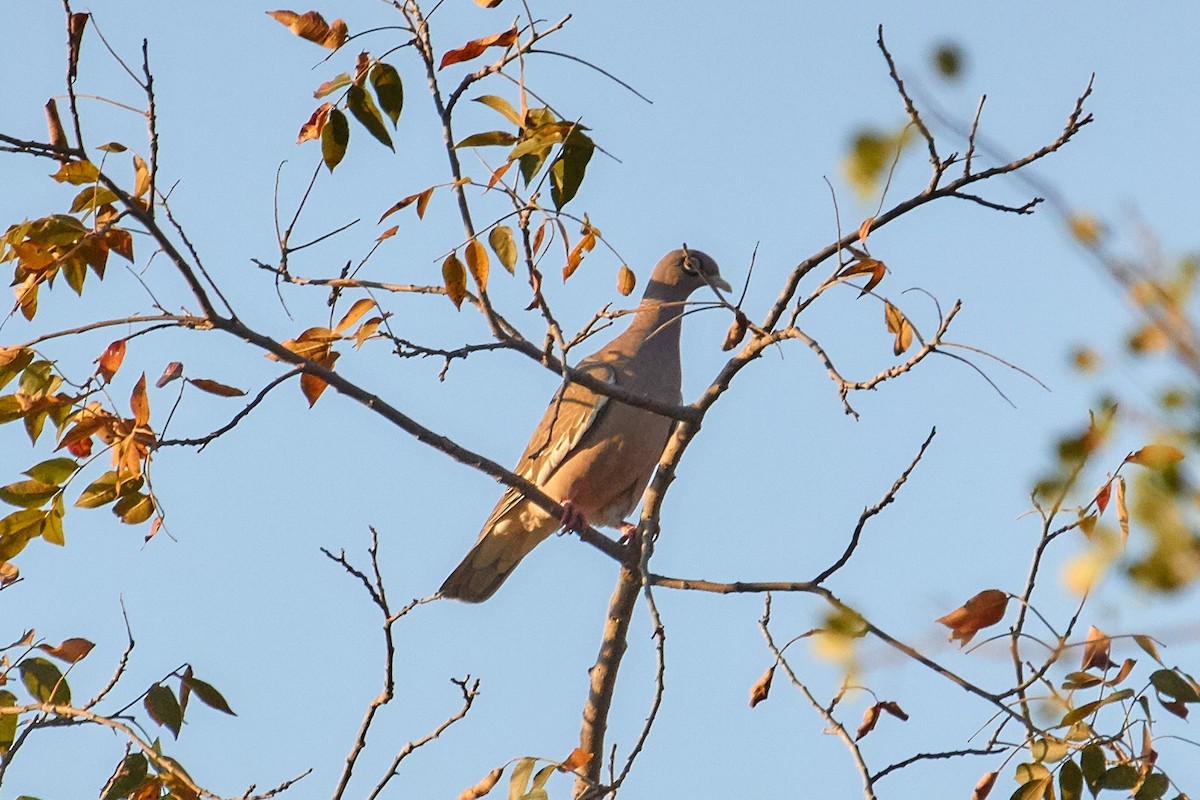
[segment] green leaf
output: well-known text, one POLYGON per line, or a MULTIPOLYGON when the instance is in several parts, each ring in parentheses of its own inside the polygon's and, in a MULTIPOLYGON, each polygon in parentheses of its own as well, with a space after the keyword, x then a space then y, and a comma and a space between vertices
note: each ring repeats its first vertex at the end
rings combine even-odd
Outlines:
POLYGON ((535 759, 529 757, 525 757, 520 759, 514 767, 510 778, 509 795, 509 800, 518 800, 524 796, 526 787, 532 774, 535 764, 535 759))
POLYGON ((1161 669, 1151 674, 1150 681, 1157 691, 1172 698, 1178 702, 1189 703, 1200 702, 1200 696, 1194 687, 1175 670, 1161 669))
POLYGON ((1070 725, 1086 718, 1102 707, 1109 704, 1122 701, 1133 696, 1134 692, 1130 689, 1123 689, 1098 700, 1090 702, 1069 711, 1061 720, 1060 725, 1070 725))
POLYGON ((41 537, 47 542, 59 546, 65 546, 65 536, 63 528, 63 514, 61 509, 53 509, 46 512, 43 519, 41 527, 41 537))
POLYGON ((70 211, 74 213, 84 211, 92 213, 102 205, 116 203, 118 199, 117 195, 107 188, 95 185, 90 185, 81 190, 73 200, 70 211))
POLYGON ((402 82, 399 74, 394 67, 381 61, 371 69, 370 80, 380 107, 388 116, 395 128, 402 111, 404 98, 402 82))
POLYGON ((182 682, 204 703, 214 709, 230 715, 236 716, 221 693, 212 685, 189 674, 185 674, 182 678, 182 682))
POLYGON ((1059 771, 1059 781, 1060 793, 1062 800, 1082 800, 1083 776, 1081 769, 1074 761, 1068 760, 1063 763, 1059 771))
POLYGON ((558 766, 551 764, 539 770, 533 779, 530 791, 527 797, 531 796, 536 792, 540 792, 545 795, 544 785, 555 772, 558 766))
POLYGON ((142 493, 122 494, 113 508, 113 513, 118 516, 123 523, 132 525, 144 522, 152 516, 155 510, 154 500, 148 495, 142 493))
MULTIPOLYGON (((7 753, 14 742, 18 719, 17 714, 0 715, 0 753, 7 753)), ((0 708, 17 706, 17 698, 13 693, 6 690, 0 690, 0 708)))
POLYGON ((1099 790, 1099 782, 1107 768, 1107 760, 1100 745, 1090 744, 1083 748, 1080 757, 1081 772, 1092 794, 1096 795, 1099 790))
POLYGON ((492 95, 485 95, 473 99, 473 101, 486 105, 498 112, 519 128, 523 126, 522 119, 518 113, 508 101, 500 97, 492 95))
POLYGON ((72 260, 62 264, 61 268, 64 275, 69 286, 77 295, 81 296, 86 277, 88 264, 84 261, 72 260))
POLYGON ((112 502, 118 498, 118 475, 114 470, 105 473, 86 488, 74 505, 83 508, 95 508, 112 502))
POLYGON ((1047 790, 1051 788, 1053 781, 1052 776, 1047 775, 1042 777, 1033 779, 1022 784, 1011 796, 1011 800, 1041 800, 1046 794, 1047 790))
POLYGON ((320 99, 325 97, 337 90, 346 86, 352 82, 351 76, 347 73, 341 73, 329 81, 322 84, 314 93, 314 98, 320 99))
POLYGON ((0 389, 2 389, 31 363, 35 355, 33 349, 19 348, 2 348, 0 352, 0 389))
POLYGON ((392 141, 384 123, 381 113, 370 96, 361 86, 354 84, 349 87, 347 94, 347 106, 356 119, 364 126, 373 137, 394 151, 392 141))
POLYGON ((510 274, 514 273, 517 256, 517 252, 511 227, 505 226, 496 226, 489 232, 488 241, 500 262, 510 274))
POLYGON ((560 209, 575 196, 584 178, 587 166, 593 154, 595 147, 594 142, 584 134, 576 130, 569 135, 551 169, 551 195, 557 209, 560 209))
POLYGON ((14 395, 0 396, 0 425, 24 417, 24 410, 19 400, 14 395))
POLYGON ((23 372, 20 383, 20 392, 27 395, 40 396, 48 394, 54 391, 61 381, 53 375, 52 364, 47 361, 37 361, 30 364, 23 372))
POLYGON ((562 142, 575 127, 570 123, 555 122, 526 131, 522 136, 519 142, 509 154, 509 160, 513 160, 526 155, 546 151, 554 144, 562 142))
POLYGON ((73 458, 60 457, 41 462, 23 473, 31 478, 50 484, 60 484, 75 473, 79 466, 73 458))
POLYGON ((322 153, 323 161, 331 172, 343 159, 348 145, 349 137, 349 129, 348 122, 344 114, 338 109, 334 108, 330 111, 328 119, 321 133, 322 153))
POLYGON ((143 753, 129 754, 123 759, 111 781, 108 790, 104 796, 104 800, 113 800, 129 796, 140 786, 147 775, 148 769, 148 762, 146 757, 143 753))
POLYGON ((1131 789, 1137 784, 1139 777, 1138 769, 1130 764, 1119 764, 1107 770, 1099 780, 1099 786, 1104 789, 1121 790, 1131 789))
POLYGON ((21 661, 18 666, 22 681, 27 690, 40 702, 56 705, 70 705, 71 701, 70 690, 62 674, 54 664, 45 658, 31 657, 21 661))
POLYGON ((14 512, 0 520, 0 560, 5 561, 10 560, 20 553, 31 540, 40 536, 45 513, 34 508, 14 512))
POLYGON ((38 508, 53 497, 61 489, 56 485, 37 480, 31 479, 24 481, 16 482, 0 488, 0 501, 15 506, 23 508, 38 508))
POLYGON ((156 683, 148 690, 143 704, 151 717, 157 724, 167 727, 177 739, 182 725, 183 716, 179 703, 171 689, 161 684, 156 683))
POLYGON ((468 136, 455 145, 456 149, 470 147, 495 146, 500 145, 506 146, 511 145, 518 141, 516 136, 505 131, 495 130, 479 133, 468 136))
POLYGON ((1169 788, 1170 784, 1168 776, 1162 773, 1155 772, 1146 776, 1140 787, 1134 795, 1134 800, 1157 800, 1163 796, 1169 788))

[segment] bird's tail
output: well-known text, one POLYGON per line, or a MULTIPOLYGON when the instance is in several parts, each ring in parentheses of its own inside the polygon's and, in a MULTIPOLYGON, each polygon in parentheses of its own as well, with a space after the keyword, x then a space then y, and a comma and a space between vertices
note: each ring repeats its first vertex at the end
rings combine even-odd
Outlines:
POLYGON ((538 525, 531 530, 509 516, 489 525, 463 560, 443 583, 439 591, 440 596, 472 603, 482 602, 492 596, 524 557, 558 526, 556 521, 548 519, 548 524, 538 525))

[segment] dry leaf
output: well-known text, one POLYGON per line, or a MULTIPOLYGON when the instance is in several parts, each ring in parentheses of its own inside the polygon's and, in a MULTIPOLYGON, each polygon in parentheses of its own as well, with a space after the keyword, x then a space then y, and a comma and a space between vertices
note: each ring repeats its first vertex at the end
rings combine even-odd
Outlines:
POLYGON ((487 9, 494 8, 500 5, 503 0, 475 0, 475 3, 480 6, 487 9))
POLYGON ((156 388, 161 388, 172 381, 181 377, 183 373, 183 366, 181 362, 175 361, 169 363, 160 377, 155 383, 156 388))
POLYGON ((868 235, 875 220, 874 217, 869 217, 862 222, 857 233, 860 242, 865 248, 868 235))
POLYGON ((514 162, 510 160, 498 168, 493 172, 488 182, 485 192, 493 187, 496 183, 500 181, 514 162))
MULTIPOLYGON (((68 148, 69 146, 58 112, 55 99, 49 99, 45 106, 50 144, 57 148, 68 148)), ((65 157, 58 157, 59 161, 64 164, 68 163, 69 159, 65 157)))
POLYGON ((618 272, 617 287, 620 294, 624 296, 629 296, 635 289, 637 279, 635 273, 626 265, 622 264, 618 272))
POLYGON ((724 351, 728 351, 736 347, 742 342, 749 327, 750 322, 747 316, 739 310, 736 313, 734 322, 731 324, 721 348, 724 351))
POLYGON ((767 669, 750 690, 750 699, 749 704, 751 708, 768 698, 776 666, 774 665, 767 669))
POLYGON ((196 378, 198 379, 188 379, 188 383, 205 392, 219 396, 226 397, 231 397, 244 396, 246 392, 238 388, 226 385, 210 379, 196 378))
POLYGON ((567 264, 563 270, 563 279, 565 283, 574 273, 578 268, 584 256, 584 254, 593 250, 596 244, 596 233, 586 225, 584 229, 585 233, 569 254, 567 264))
POLYGON ((963 605, 935 621, 951 628, 950 639, 959 641, 962 646, 967 645, 979 630, 997 623, 1003 618, 1009 598, 1007 594, 999 590, 989 589, 976 594, 963 605))
POLYGON ((439 66, 439 70, 451 65, 476 58, 484 52, 488 47, 495 46, 507 48, 517 41, 518 30, 515 26, 506 31, 471 41, 461 47, 448 51, 443 57, 439 66))
POLYGON ((453 251, 445 260, 442 267, 444 282, 447 295, 457 308, 461 309, 461 305, 466 296, 466 274, 462 263, 453 251))
POLYGON ((392 226, 377 237, 376 242, 381 242, 394 236, 398 231, 398 226, 392 226))
POLYGON ((1127 456, 1124 462, 1132 463, 1153 468, 1163 468, 1184 458, 1183 452, 1173 446, 1162 444, 1150 444, 1127 456))
POLYGON ((301 14, 287 10, 278 10, 265 12, 270 16, 290 29, 294 34, 332 50, 336 50, 346 41, 348 34, 346 23, 341 19, 336 19, 329 25, 317 11, 311 11, 301 14))
POLYGON ((1112 483, 1111 479, 1098 490, 1093 502, 1097 505, 1099 514, 1103 514, 1107 507, 1110 497, 1112 483))
POLYGON ((135 184, 133 196, 137 199, 149 193, 151 186, 151 174, 147 164, 136 152, 133 156, 133 163, 135 171, 135 184))
POLYGON ((471 238, 467 243, 465 250, 466 263, 470 272, 481 292, 486 291, 489 271, 489 258, 483 245, 476 238, 471 238))
POLYGON ((895 334, 895 339, 893 347, 893 351, 896 356, 903 354, 910 346, 913 338, 913 328, 903 313, 889 302, 885 302, 885 321, 889 332, 895 334))
POLYGON ((110 343, 101 356, 97 359, 98 367, 98 373, 106 383, 110 382, 121 365, 126 354, 126 340, 122 339, 110 343))
POLYGON ((375 306, 375 300, 364 298, 356 301, 350 308, 334 329, 338 333, 343 333, 353 325, 375 306))
POLYGON ((562 772, 574 772, 587 765, 593 757, 593 754, 576 747, 570 754, 558 767, 562 772))
MULTIPOLYGON (((310 408, 313 407, 328 385, 324 379, 306 371, 300 378, 300 385, 302 392, 309 403, 310 408)), ((310 359, 326 369, 332 370, 340 354, 328 349, 324 354, 310 359)))
POLYGON ((77 75, 77 66, 80 52, 80 48, 83 34, 90 16, 88 13, 73 13, 69 15, 68 24, 68 80, 74 80, 77 75))
POLYGON ((329 117, 330 112, 333 108, 332 104, 326 102, 316 109, 309 118, 302 126, 298 134, 297 144, 310 140, 315 140, 320 138, 323 129, 329 117))
POLYGON ((881 708, 880 704, 876 703, 865 710, 862 721, 856 733, 855 738, 856 741, 860 740, 872 730, 876 725, 881 712, 881 708))
POLYGON ((457 800, 477 800, 489 793, 499 780, 503 773, 503 767, 493 770, 479 782, 473 786, 465 790, 458 795, 457 800))
POLYGON ((86 639, 76 637, 67 639, 55 648, 45 644, 39 645, 39 649, 56 658, 69 663, 77 663, 87 656, 94 647, 93 643, 86 639))
POLYGON ((146 380, 145 375, 143 372, 131 395, 130 402, 131 410, 134 416, 134 421, 136 426, 143 426, 147 424, 150 416, 150 412, 146 386, 146 380))
POLYGON ((361 348, 364 342, 376 332, 379 326, 385 320, 381 315, 370 319, 361 325, 354 335, 355 345, 356 349, 361 348))
POLYGON ((6 561, 0 561, 0 588, 3 588, 17 581, 19 577, 19 569, 14 565, 6 561))
POLYGON ((1116 481, 1116 499, 1117 514, 1122 540, 1122 547, 1126 544, 1129 534, 1130 526, 1129 513, 1126 501, 1126 484, 1123 476, 1119 476, 1116 481))
POLYGON ((991 791, 997 779, 999 772, 995 771, 987 773, 979 779, 975 787, 972 796, 972 800, 985 800, 991 791))
POLYGON ((1117 665, 1110 660, 1111 639, 1094 626, 1090 626, 1083 652, 1080 670, 1086 671, 1094 666, 1103 671, 1117 665))

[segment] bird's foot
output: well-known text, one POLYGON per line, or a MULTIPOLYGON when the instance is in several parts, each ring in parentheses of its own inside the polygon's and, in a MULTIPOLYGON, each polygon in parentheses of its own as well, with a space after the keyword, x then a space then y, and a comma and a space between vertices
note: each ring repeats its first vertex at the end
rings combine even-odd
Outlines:
POLYGON ((569 531, 577 533, 581 533, 590 527, 582 512, 569 500, 562 502, 563 512, 561 519, 561 524, 563 531, 569 531))
POLYGON ((637 525, 627 522, 626 522, 621 525, 619 529, 621 533, 619 540, 620 544, 628 545, 634 542, 634 537, 637 530, 637 525))
POLYGON ((625 549, 624 563, 631 569, 639 568, 642 556, 642 539, 638 525, 629 523, 623 523, 619 529, 621 533, 618 541, 625 549))

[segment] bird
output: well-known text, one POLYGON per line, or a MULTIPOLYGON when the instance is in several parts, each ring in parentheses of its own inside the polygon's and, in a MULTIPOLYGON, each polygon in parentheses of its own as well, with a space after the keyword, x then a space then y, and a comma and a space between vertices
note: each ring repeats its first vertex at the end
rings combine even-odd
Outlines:
MULTIPOLYGON (((590 524, 632 530, 624 521, 636 506, 655 469, 668 440, 673 423, 669 417, 613 399, 570 381, 556 393, 514 470, 564 507, 562 518, 546 512, 516 489, 508 488, 488 518, 474 546, 440 587, 439 596, 471 603, 482 602, 493 595, 516 566, 534 547, 559 528, 581 531, 590 524)), ((680 328, 686 299, 696 290, 706 286, 730 292, 730 285, 721 277, 717 263, 708 254, 685 247, 668 252, 655 266, 641 300, 626 330, 597 352, 579 362, 576 368, 591 376, 656 401, 681 404, 680 328)))

